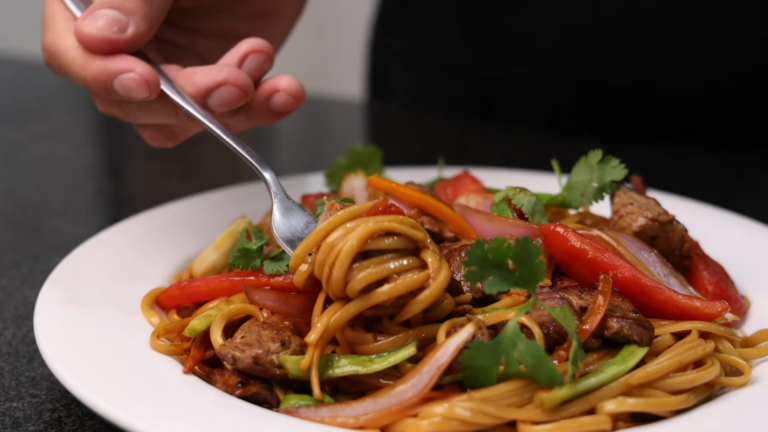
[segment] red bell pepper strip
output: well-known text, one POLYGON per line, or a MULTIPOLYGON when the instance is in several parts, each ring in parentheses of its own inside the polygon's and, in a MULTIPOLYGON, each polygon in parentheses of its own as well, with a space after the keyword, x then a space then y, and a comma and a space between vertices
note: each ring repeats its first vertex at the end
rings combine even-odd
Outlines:
POLYGON ((183 366, 183 373, 188 374, 192 372, 197 365, 201 363, 205 355, 211 344, 209 332, 207 330, 193 338, 188 355, 183 366))
POLYGON ((678 293, 642 273, 625 260, 597 242, 559 223, 549 223, 541 226, 542 239, 546 250, 567 275, 582 283, 597 283, 601 273, 611 276, 613 280, 613 287, 622 292, 632 303, 637 310, 647 318, 713 321, 729 312, 729 304, 721 300, 707 300, 678 293))
POLYGON ((742 323, 748 308, 744 300, 738 291, 733 281, 727 272, 721 265, 706 254, 697 241, 693 241, 693 258, 691 266, 686 278, 689 283, 698 293, 711 300, 725 300, 730 306, 730 311, 741 318, 738 322, 742 323))
POLYGON ((268 275, 261 269, 254 271, 240 271, 194 279, 183 280, 172 285, 156 297, 156 304, 165 311, 186 304, 209 301, 222 296, 227 297, 244 292, 244 287, 253 288, 262 288, 285 292, 302 293, 311 292, 309 288, 299 289, 293 282, 294 273, 289 272, 282 274, 268 275))
POLYGON ((474 177, 466 170, 451 178, 437 182, 434 188, 435 192, 440 199, 448 205, 452 205, 457 198, 464 195, 472 193, 484 193, 485 189, 481 181, 474 177))

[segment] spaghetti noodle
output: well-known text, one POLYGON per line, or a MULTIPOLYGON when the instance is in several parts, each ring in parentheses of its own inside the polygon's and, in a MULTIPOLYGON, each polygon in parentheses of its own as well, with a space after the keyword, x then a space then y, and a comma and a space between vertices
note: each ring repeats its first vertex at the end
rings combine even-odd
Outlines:
MULTIPOLYGON (((307 391, 317 403, 281 409, 289 414, 337 426, 393 432, 468 431, 484 430, 529 432, 610 431, 655 422, 695 407, 726 391, 750 385, 752 361, 768 357, 768 328, 749 335, 719 323, 691 320, 650 319, 651 335, 639 357, 624 373, 558 402, 544 402, 554 389, 526 376, 506 377, 489 386, 471 389, 462 384, 460 351, 472 340, 489 343, 508 326, 517 325, 540 349, 552 353, 554 369, 567 377, 570 339, 560 340, 555 351, 550 340, 557 328, 523 308, 531 304, 533 292, 513 288, 506 294, 478 296, 471 291, 455 292, 453 269, 431 231, 417 219, 399 212, 370 215, 374 200, 344 207, 329 216, 299 245, 288 264, 295 288, 261 287, 286 305, 303 305, 301 296, 311 296, 312 303, 294 309, 307 311, 290 316, 267 305, 256 288, 242 284, 246 292, 233 295, 211 295, 208 301, 178 305, 161 313, 156 300, 167 288, 154 288, 143 297, 140 309, 151 326, 150 346, 157 352, 178 359, 185 367, 223 390, 241 396, 242 391, 227 390, 225 374, 233 374, 238 389, 258 380, 270 381, 266 387, 277 400, 288 401, 307 391), (249 376, 238 363, 228 362, 219 352, 244 340, 249 341, 234 354, 254 350, 254 361, 273 362, 259 370, 280 372, 269 376, 249 376), (299 372, 284 368, 286 343, 300 349, 299 372), (418 348, 397 364, 379 364, 415 340, 418 348), (300 344, 281 336, 283 331, 301 334, 300 344), (323 378, 337 364, 345 365, 334 379, 323 378), (330 398, 337 402, 317 404, 330 398)), ((233 227, 259 226, 240 217, 205 252, 205 277, 190 267, 178 273, 172 282, 224 275, 234 270, 222 264, 221 245, 235 245, 233 227)), ((590 378, 609 370, 621 356, 622 344, 598 343, 580 361, 575 377, 590 378)), ((594 341, 594 333, 608 324, 609 301, 625 301, 609 293, 611 280, 600 278, 599 298, 589 297, 599 305, 583 316, 589 327, 583 334, 594 341)), ((609 220, 585 211, 572 213, 547 207, 547 213, 599 240, 609 220)), ((556 291, 563 272, 545 249, 546 274, 539 282, 539 289, 556 291)), ((639 272, 659 281, 647 267, 638 262, 639 272)), ((581 378, 571 384, 583 385, 581 378)))

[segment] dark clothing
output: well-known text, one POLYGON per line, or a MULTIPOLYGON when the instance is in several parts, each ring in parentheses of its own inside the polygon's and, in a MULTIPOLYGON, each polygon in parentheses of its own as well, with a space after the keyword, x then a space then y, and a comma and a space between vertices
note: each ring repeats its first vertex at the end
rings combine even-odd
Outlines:
POLYGON ((761 134, 768 91, 768 3, 756 1, 680 1, 638 0, 591 2, 578 2, 561 0, 453 1, 433 1, 382 0, 374 31, 371 53, 369 90, 372 101, 421 112, 476 117, 490 123, 533 130, 601 137, 648 140, 720 140, 749 141, 761 134))

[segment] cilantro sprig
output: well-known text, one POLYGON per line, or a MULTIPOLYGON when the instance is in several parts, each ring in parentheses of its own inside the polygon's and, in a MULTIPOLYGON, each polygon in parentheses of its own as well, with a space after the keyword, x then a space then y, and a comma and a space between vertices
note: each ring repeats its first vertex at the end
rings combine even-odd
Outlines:
MULTIPOLYGON (((573 167, 569 176, 559 195, 549 196, 543 194, 539 195, 545 204, 576 209, 587 206, 600 201, 607 195, 614 193, 628 173, 626 166, 617 158, 609 155, 604 155, 602 149, 593 149, 579 159, 573 167)), ((558 181, 562 184, 559 161, 552 159, 552 166, 558 177, 558 181)))
POLYGON ((517 377, 526 377, 541 385, 552 387, 561 386, 574 380, 579 363, 585 356, 576 332, 576 324, 568 306, 564 305, 557 308, 550 308, 539 302, 528 302, 520 307, 514 317, 492 341, 474 341, 469 343, 467 348, 459 355, 459 369, 464 385, 470 388, 479 388, 491 386, 501 381, 517 377), (563 377, 551 360, 545 349, 535 341, 526 337, 515 319, 538 305, 546 309, 557 323, 564 327, 573 341, 571 350, 567 375, 563 377))
POLYGON ((229 266, 235 269, 242 270, 255 270, 262 267, 266 274, 284 274, 288 269, 288 265, 290 257, 281 247, 264 257, 264 248, 268 240, 262 229, 256 229, 249 232, 243 229, 239 234, 238 240, 236 244, 230 251, 229 266))
POLYGON ((437 163, 437 177, 429 181, 422 183, 426 186, 430 188, 434 188, 437 183, 447 179, 444 175, 444 171, 446 164, 445 158, 443 156, 439 156, 437 163))
POLYGON ((362 170, 368 176, 375 174, 383 175, 384 168, 383 163, 383 153, 377 146, 357 144, 347 150, 345 155, 334 158, 331 165, 325 174, 326 180, 326 184, 332 192, 337 192, 341 185, 343 179, 346 174, 362 170))
POLYGON ((538 283, 546 277, 546 264, 541 259, 541 250, 530 237, 523 237, 516 240, 514 244, 505 238, 493 238, 486 247, 484 240, 477 240, 465 253, 464 265, 467 269, 463 277, 468 283, 482 283, 484 291, 488 294, 499 294, 508 292, 515 287, 525 289, 534 294, 538 283), (514 263, 514 270, 510 268, 510 262, 514 263))
POLYGON ((520 209, 530 222, 538 224, 549 223, 543 202, 533 193, 527 189, 519 187, 507 187, 506 189, 496 192, 493 199, 494 202, 491 207, 492 213, 503 216, 513 218, 515 217, 510 208, 509 203, 520 209))
POLYGON ((564 328, 572 342, 566 378, 555 367, 545 349, 525 336, 514 318, 505 327, 499 335, 491 341, 472 341, 459 357, 460 373, 465 386, 475 388, 491 386, 502 380, 517 377, 526 377, 539 384, 554 387, 572 381, 584 356, 577 330, 576 321, 569 307, 565 305, 553 309, 536 300, 536 286, 546 277, 546 265, 541 259, 541 249, 531 238, 523 237, 513 243, 504 238, 494 238, 486 246, 483 240, 477 240, 465 253, 464 265, 467 269, 463 278, 470 283, 482 283, 484 291, 488 294, 506 293, 513 288, 527 289, 531 294, 530 300, 516 308, 516 317, 526 313, 536 306, 540 306, 549 312, 554 320, 564 328), (510 269, 510 261, 515 267, 510 269))
MULTIPOLYGON (((316 212, 314 216, 317 219, 319 219, 325 209, 325 202, 323 198, 320 198, 315 201, 316 208, 316 212)), ((355 204, 354 199, 347 197, 341 197, 343 198, 335 197, 330 198, 338 202, 355 204)))

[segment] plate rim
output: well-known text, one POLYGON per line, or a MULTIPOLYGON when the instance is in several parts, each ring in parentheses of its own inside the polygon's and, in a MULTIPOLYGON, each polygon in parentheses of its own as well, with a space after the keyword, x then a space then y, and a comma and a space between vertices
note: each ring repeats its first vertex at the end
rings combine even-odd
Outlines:
MULTIPOLYGON (((100 237, 131 223, 135 220, 156 213, 161 213, 168 208, 187 201, 193 201, 241 189, 248 189, 264 183, 259 178, 230 184, 207 189, 173 199, 145 209, 115 222, 94 233, 75 247, 60 260, 49 273, 42 285, 36 297, 33 313, 33 335, 39 352, 49 370, 64 388, 86 407, 108 422, 125 430, 130 430, 137 425, 124 420, 93 400, 93 396, 78 386, 73 378, 60 369, 60 365, 51 357, 50 346, 46 345, 44 335, 42 318, 38 312, 45 297, 46 288, 51 286, 50 281, 69 259, 100 237)), ((727 215, 738 219, 743 223, 760 226, 768 231, 768 224, 751 217, 721 206, 660 189, 648 188, 649 192, 690 204, 714 208, 727 215)), ((445 165, 444 170, 449 173, 465 170, 474 171, 496 171, 500 174, 512 174, 516 173, 550 177, 553 181, 553 187, 557 186, 555 173, 549 171, 536 169, 498 166, 458 165, 445 165)), ((424 172, 438 170, 434 165, 385 165, 385 172, 410 171, 424 172)), ((322 169, 279 176, 280 181, 298 180, 324 175, 322 169)), ((329 426, 313 423, 320 431, 329 426)), ((646 430, 655 426, 652 424, 647 426, 641 426, 638 430, 646 430)), ((317 190, 327 190, 324 182, 317 190)), ((336 428, 326 430, 342 430, 336 428)))

